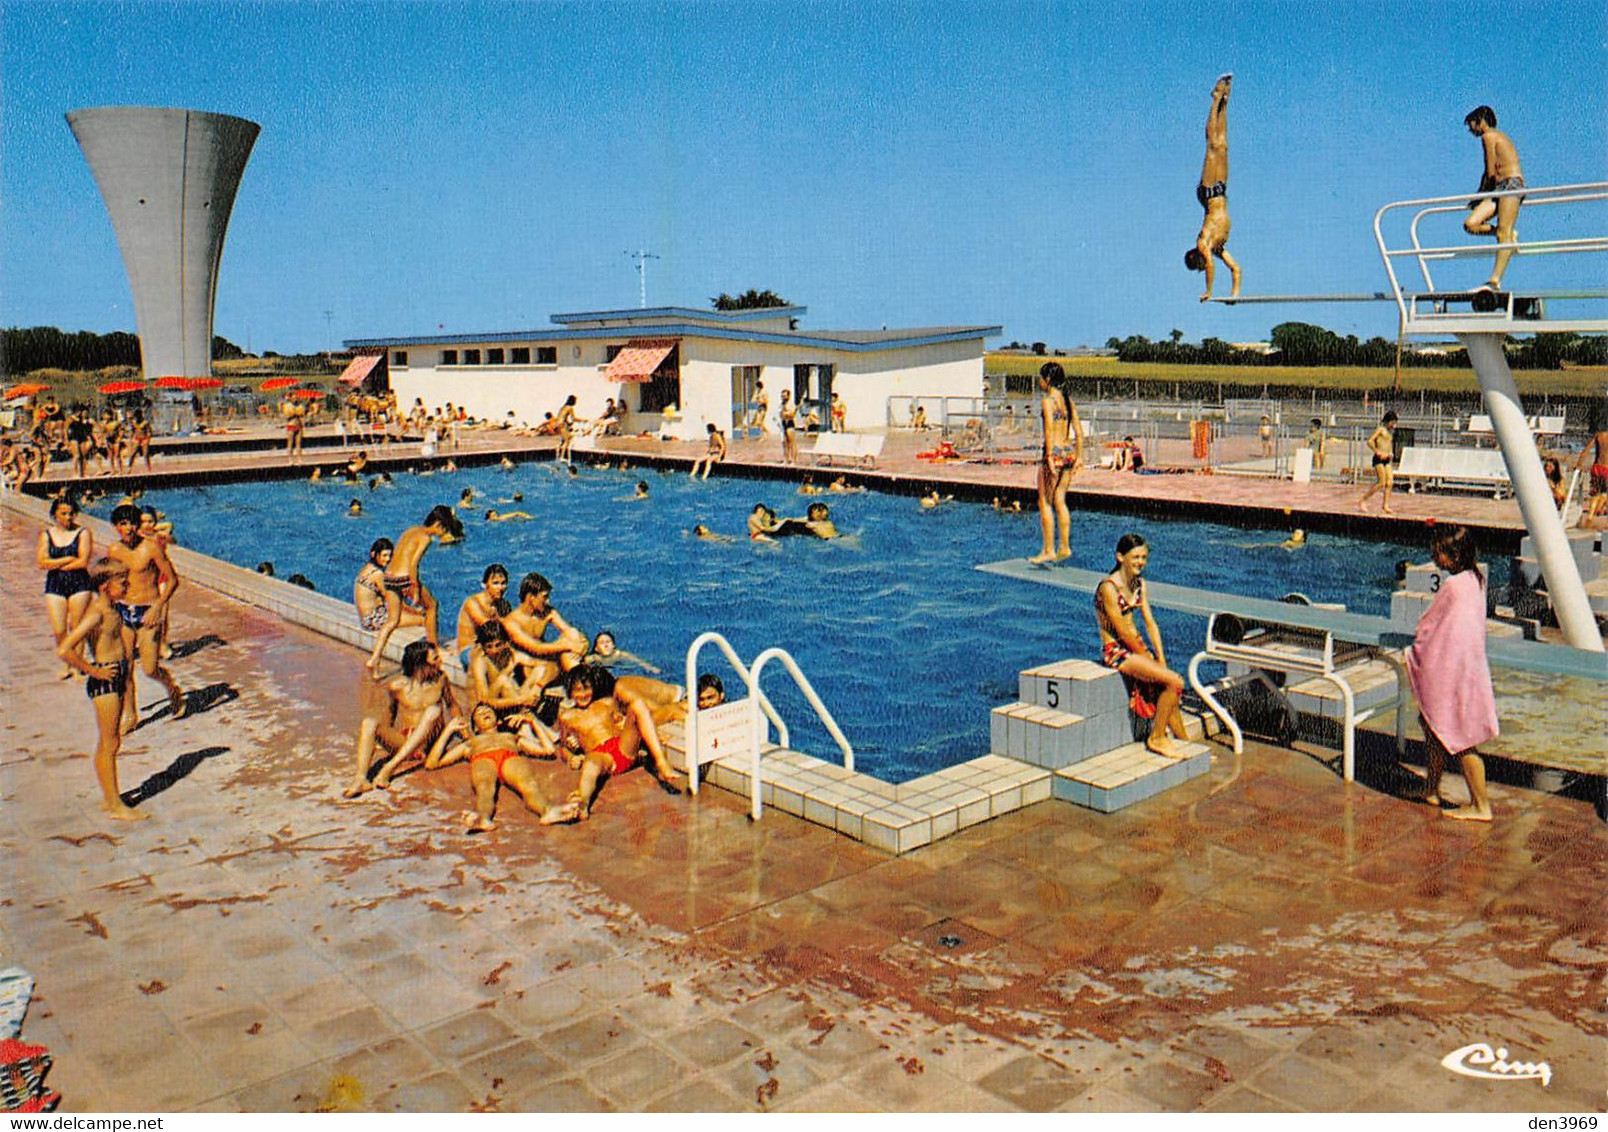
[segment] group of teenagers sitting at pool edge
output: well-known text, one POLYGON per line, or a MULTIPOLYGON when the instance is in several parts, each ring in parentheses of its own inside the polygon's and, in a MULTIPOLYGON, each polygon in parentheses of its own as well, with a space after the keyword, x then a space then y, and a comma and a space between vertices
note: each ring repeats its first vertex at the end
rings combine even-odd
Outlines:
MULTIPOLYGON (((543 825, 585 820, 606 780, 645 765, 668 791, 680 792, 683 780, 667 760, 658 729, 686 716, 685 690, 647 674, 659 671, 618 647, 610 631, 589 637, 566 621, 551 604, 552 584, 538 572, 524 575, 514 604, 507 597, 511 574, 501 563, 485 567, 481 590, 466 599, 459 612, 454 645, 465 667, 466 712, 446 674, 437 640, 437 603, 419 577, 420 560, 433 541, 463 538, 462 522, 450 507, 440 506, 395 541, 377 540, 354 585, 361 625, 377 634, 368 667, 385 695, 365 713, 358 735, 353 776, 343 795, 352 799, 372 788, 387 788, 400 768, 421 761, 427 771, 467 760, 475 807, 460 816, 468 832, 491 831, 499 785, 513 789, 543 825), (560 760, 579 775, 574 789, 563 802, 551 801, 537 778, 537 760, 560 760), (426 636, 404 647, 399 674, 380 680, 377 667, 396 628, 422 626, 426 636), (613 668, 629 663, 644 673, 615 676, 613 668)), ((714 707, 725 700, 721 681, 710 673, 697 682, 699 707, 714 707)))

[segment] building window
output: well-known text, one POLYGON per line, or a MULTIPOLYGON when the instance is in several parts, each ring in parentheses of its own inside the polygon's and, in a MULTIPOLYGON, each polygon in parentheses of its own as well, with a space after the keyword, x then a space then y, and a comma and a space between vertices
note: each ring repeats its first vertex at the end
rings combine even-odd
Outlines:
POLYGON ((540 365, 558 365, 558 352, 556 346, 537 346, 536 351, 536 362, 540 365))
POLYGON ((463 356, 465 365, 477 365, 481 364, 481 351, 477 349, 464 349, 463 356))
MULTIPOLYGON (((668 406, 680 404, 681 394, 679 355, 679 345, 671 350, 657 368, 649 381, 640 385, 639 410, 643 412, 660 412, 668 406)), ((622 347, 613 347, 612 351, 615 356, 622 347)))
POLYGON ((625 348, 624 343, 605 346, 605 352, 604 365, 612 363, 621 351, 625 348))
POLYGON ((458 350, 441 350, 441 366, 454 366, 458 364, 458 350))
POLYGON ((513 347, 510 351, 510 363, 516 365, 527 365, 530 363, 531 353, 529 347, 513 347))
POLYGON ((392 358, 392 365, 398 367, 408 367, 408 351, 393 351, 392 358))
POLYGON ((500 365, 504 364, 504 350, 501 348, 489 348, 486 352, 486 363, 489 365, 500 365))

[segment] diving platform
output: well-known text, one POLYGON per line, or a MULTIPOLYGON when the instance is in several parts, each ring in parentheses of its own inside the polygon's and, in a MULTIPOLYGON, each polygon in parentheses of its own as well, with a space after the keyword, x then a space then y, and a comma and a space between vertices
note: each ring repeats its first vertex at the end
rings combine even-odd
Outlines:
MULTIPOLYGON (((1533 766, 1597 776, 1608 776, 1608 751, 1598 742, 1581 742, 1582 737, 1600 733, 1601 704, 1608 695, 1608 655, 1511 636, 1489 635, 1486 645, 1503 733, 1481 747, 1482 753, 1533 766)), ((1226 613, 1247 622, 1277 622, 1354 645, 1394 651, 1411 643, 1412 633, 1388 618, 1182 586, 1146 576, 1145 585, 1152 606, 1207 618, 1226 613)), ((1093 618, 1092 594, 1106 573, 1072 567, 1040 567, 1019 558, 977 565, 976 570, 1032 584, 1089 594, 1088 617, 1093 618)), ((1283 692, 1302 713, 1339 720, 1342 715, 1334 693, 1320 680, 1288 683, 1283 692)), ((1380 661, 1370 661, 1378 669, 1351 681, 1356 687, 1359 707, 1381 704, 1382 686, 1396 679, 1380 661)), ((1198 642, 1174 642, 1178 656, 1198 652, 1198 642)), ((1073 799, 1058 782, 1056 796, 1073 799)), ((1097 667, 1089 660, 1070 663, 1097 667)))

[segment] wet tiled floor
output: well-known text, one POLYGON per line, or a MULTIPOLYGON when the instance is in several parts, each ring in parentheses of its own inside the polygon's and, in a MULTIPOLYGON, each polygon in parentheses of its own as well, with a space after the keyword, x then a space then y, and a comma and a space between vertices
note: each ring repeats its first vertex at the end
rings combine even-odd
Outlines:
POLYGON ((1330 752, 1249 745, 1241 757, 1215 744, 1211 773, 1111 816, 1044 801, 896 858, 771 809, 753 825, 743 799, 713 788, 692 799, 666 795, 640 774, 610 784, 589 824, 546 830, 504 803, 496 833, 468 839, 452 820, 469 798, 464 768, 402 777, 391 792, 340 800, 358 717, 361 654, 192 585, 173 611, 174 665, 196 711, 175 722, 146 687, 145 723, 126 743, 120 772, 153 820, 125 826, 101 820, 88 758, 94 727, 79 681, 57 682, 32 554, 37 527, 0 507, 0 591, 7 639, 0 653, 0 842, 8 876, 0 896, 0 959, 25 965, 39 981, 24 1035, 51 1048, 65 1110, 1069 1110, 1604 1110, 1607 833, 1587 803, 1498 784, 1494 825, 1458 824, 1392 796, 1389 765, 1370 764, 1359 785, 1340 782, 1330 752), (1475 1080, 1441 1067, 1447 1053, 1481 1040, 1552 1067, 1552 1080, 1475 1080))

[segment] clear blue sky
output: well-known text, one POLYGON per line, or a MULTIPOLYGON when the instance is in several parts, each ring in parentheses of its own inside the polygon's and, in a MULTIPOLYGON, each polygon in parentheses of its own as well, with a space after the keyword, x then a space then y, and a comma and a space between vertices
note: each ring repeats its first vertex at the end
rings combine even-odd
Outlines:
POLYGON ((343 338, 544 327, 551 312, 636 306, 638 278, 626 249, 649 248, 649 304, 703 305, 718 292, 767 287, 808 308, 811 329, 1000 322, 1006 337, 1068 347, 1132 333, 1255 340, 1280 320, 1305 319, 1364 337, 1395 334, 1388 306, 1201 307, 1199 277, 1181 266, 1201 219, 1195 199, 1210 86, 1220 70, 1237 72, 1230 117, 1232 249, 1247 272, 1246 294, 1374 291, 1385 285, 1369 224, 1386 200, 1468 191, 1480 175, 1479 145, 1461 127, 1468 109, 1489 102, 1516 141, 1532 185, 1608 177, 1608 8, 1598 0, 1443 4, 1424 2, 1026 4, 626 3, 0 3, 0 323, 98 330, 135 329, 126 279, 99 192, 62 115, 109 103, 177 106, 240 115, 263 126, 234 208, 217 296, 216 331, 239 344, 288 352, 327 348, 343 338))

